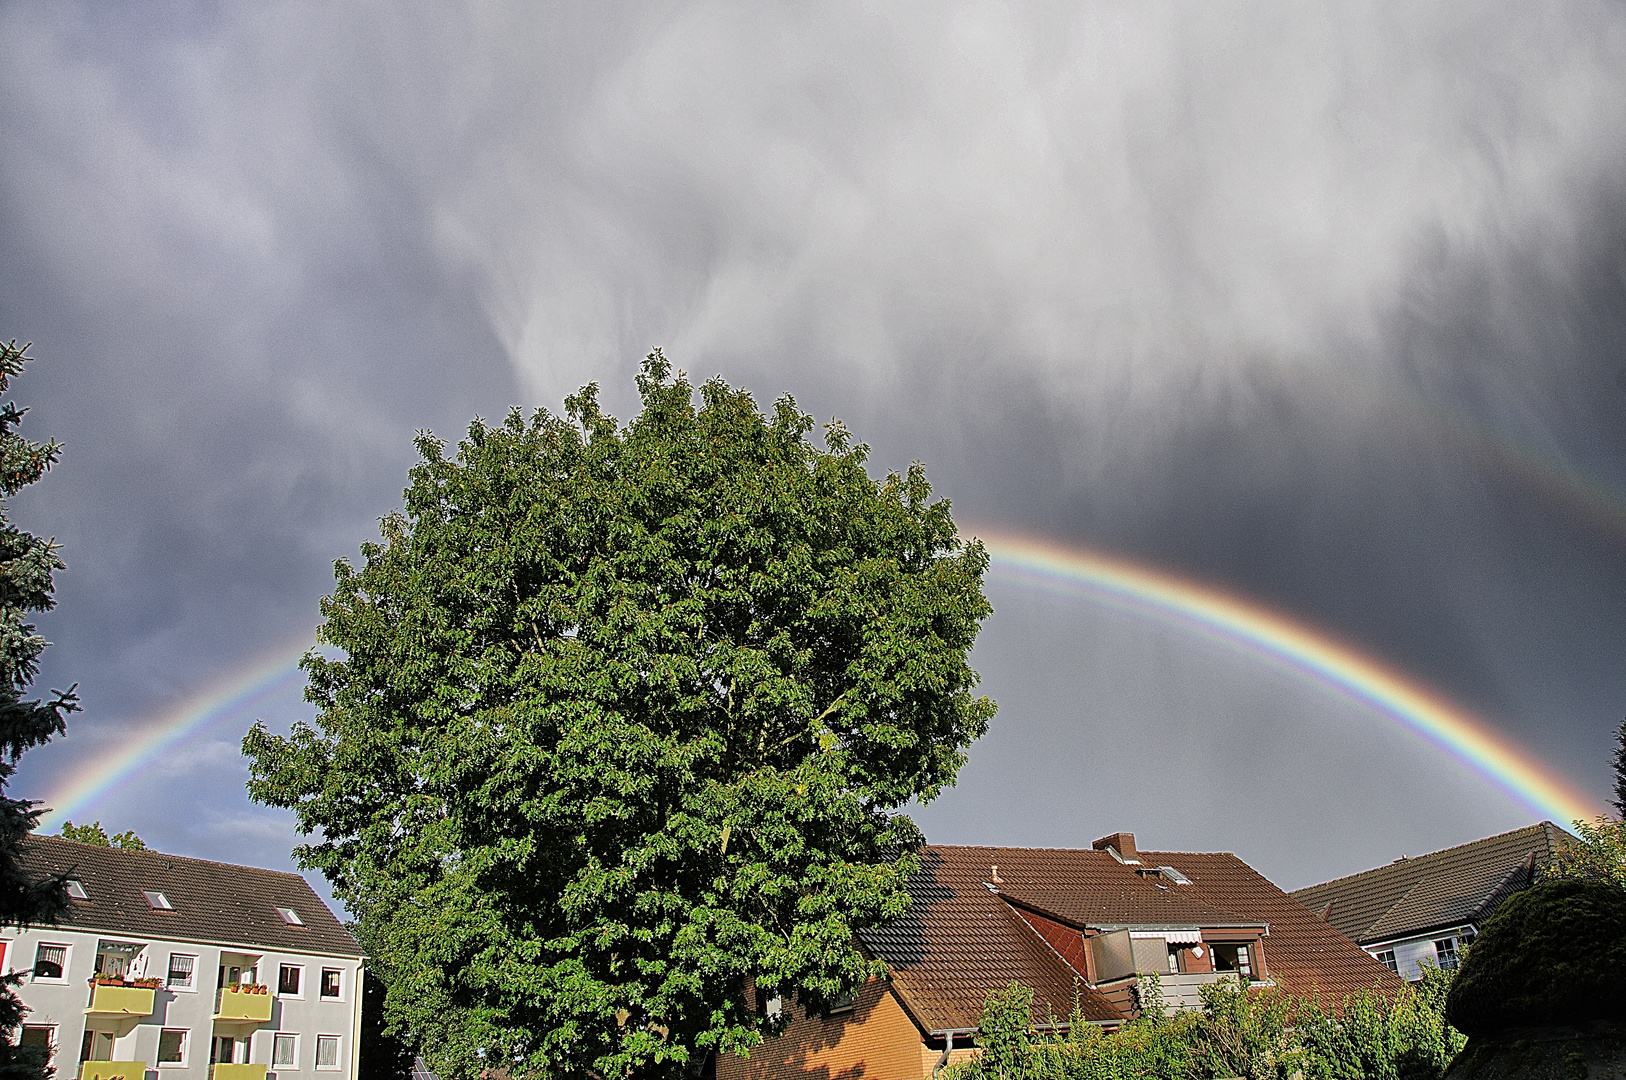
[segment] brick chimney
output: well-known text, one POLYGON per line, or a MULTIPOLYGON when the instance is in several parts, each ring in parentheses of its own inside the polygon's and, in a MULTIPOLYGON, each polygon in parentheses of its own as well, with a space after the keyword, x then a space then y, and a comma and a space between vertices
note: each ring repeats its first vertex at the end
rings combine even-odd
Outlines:
POLYGON ((1139 862, 1134 833, 1119 832, 1095 840, 1092 845, 1093 850, 1101 850, 1114 849, 1125 862, 1139 862))

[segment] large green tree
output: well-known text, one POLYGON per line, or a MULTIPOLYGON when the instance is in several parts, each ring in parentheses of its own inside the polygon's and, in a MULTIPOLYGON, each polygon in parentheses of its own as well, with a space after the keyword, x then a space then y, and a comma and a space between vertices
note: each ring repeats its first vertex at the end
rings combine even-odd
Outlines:
POLYGON ((318 639, 343 655, 305 658, 317 720, 279 738, 257 723, 245 740, 255 799, 297 811, 303 863, 327 875, 389 983, 385 1013, 445 1077, 499 1068, 519 1076, 693 1075, 711 1052, 747 1051, 780 1021, 759 1015, 742 992, 745 980, 820 1010, 883 970, 858 952, 854 935, 900 914, 922 837, 900 808, 948 786, 996 707, 978 696, 967 654, 990 607, 981 591, 985 549, 959 540, 946 501, 933 501, 921 466, 875 481, 865 471, 866 452, 838 422, 826 426, 823 450, 807 440, 814 423, 786 396, 765 416, 749 395, 716 379, 696 389, 655 352, 637 378, 643 409, 625 428, 600 410, 594 385, 566 400, 566 416, 512 414, 496 428, 476 421, 451 458, 441 442, 423 434, 402 512, 386 518, 360 569, 340 561, 318 639))
MULTIPOLYGON (((78 707, 73 689, 53 693, 50 701, 24 700, 37 673, 39 659, 47 643, 28 620, 31 614, 53 608, 53 572, 64 567, 54 542, 31 535, 12 524, 4 500, 40 478, 58 459, 60 447, 53 441, 41 444, 24 439, 17 430, 26 411, 9 400, 0 406, 0 925, 19 926, 52 922, 64 912, 68 903, 63 879, 32 876, 21 866, 21 840, 35 828, 43 809, 33 801, 13 799, 3 793, 15 773, 20 754, 64 731, 66 715, 78 707)), ((0 980, 0 1077, 40 1077, 48 1071, 40 1048, 16 1046, 16 1034, 26 1010, 12 990, 21 980, 20 973, 0 980)), ((0 343, 0 395, 27 363, 26 349, 13 342, 0 343)))

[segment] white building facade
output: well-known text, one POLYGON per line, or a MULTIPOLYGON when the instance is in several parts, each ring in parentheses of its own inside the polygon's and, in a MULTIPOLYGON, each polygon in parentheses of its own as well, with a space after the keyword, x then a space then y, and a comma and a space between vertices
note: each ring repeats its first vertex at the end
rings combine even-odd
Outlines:
POLYGON ((359 946, 299 875, 139 851, 125 851, 36 836, 27 840, 25 864, 32 872, 66 875, 72 908, 62 924, 0 934, 4 969, 27 973, 18 993, 29 1010, 21 1035, 22 1043, 49 1047, 57 1076, 94 1080, 357 1080, 363 962, 359 946))
POLYGON ((1446 971, 1457 970, 1462 954, 1477 936, 1477 928, 1471 925, 1461 925, 1403 938, 1362 945, 1364 949, 1377 960, 1408 981, 1417 981, 1423 977, 1423 966, 1427 963, 1446 971))

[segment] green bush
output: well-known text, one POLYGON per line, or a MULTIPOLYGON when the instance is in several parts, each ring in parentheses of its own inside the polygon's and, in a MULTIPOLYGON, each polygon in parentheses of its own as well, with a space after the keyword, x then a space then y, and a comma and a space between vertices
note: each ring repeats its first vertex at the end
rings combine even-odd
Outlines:
MULTIPOLYGON (((1028 1020, 1032 993, 1014 983, 989 995, 977 1039, 983 1056, 953 1065, 939 1074, 938 1080, 1205 1080, 1224 1076, 1262 1080, 1438 1080, 1466 1039, 1446 1024, 1442 1011, 1451 975, 1428 968, 1420 986, 1403 988, 1392 999, 1375 991, 1352 995, 1334 1009, 1272 990, 1244 990, 1227 981, 1202 991, 1203 1008, 1166 1017, 1152 1009, 1110 1033, 1084 1020, 1075 1006, 1068 1031, 1052 1035, 1034 1033, 1028 1020)), ((1147 998, 1157 999, 1155 985, 1147 998)))
POLYGON ((1626 1015, 1626 890, 1609 880, 1567 878, 1545 881, 1508 899, 1488 921, 1468 953, 1446 1001, 1445 1015, 1454 1026, 1470 1035, 1494 1034, 1509 1026, 1574 1024, 1626 1015))

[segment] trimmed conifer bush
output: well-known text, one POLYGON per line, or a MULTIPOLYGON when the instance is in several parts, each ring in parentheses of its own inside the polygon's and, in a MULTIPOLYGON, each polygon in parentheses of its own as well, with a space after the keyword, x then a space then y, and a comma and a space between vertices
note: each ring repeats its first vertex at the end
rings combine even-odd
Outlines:
POLYGON ((1564 879, 1541 883, 1508 899, 1487 922, 1469 951, 1446 999, 1446 1020, 1469 1036, 1493 1035, 1509 1027, 1581 1024, 1591 1020, 1626 1016, 1626 890, 1604 881, 1564 879))

